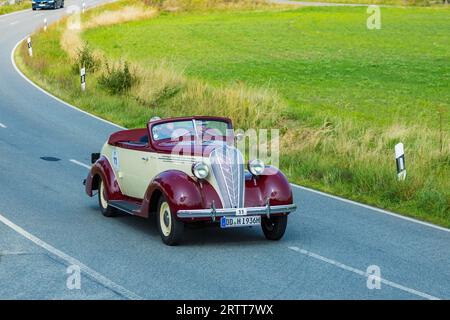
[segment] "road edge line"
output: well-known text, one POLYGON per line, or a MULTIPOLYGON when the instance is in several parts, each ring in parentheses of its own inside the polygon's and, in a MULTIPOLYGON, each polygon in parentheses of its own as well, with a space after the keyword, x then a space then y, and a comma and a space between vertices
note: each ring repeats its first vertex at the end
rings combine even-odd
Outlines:
POLYGON ((31 9, 25 9, 17 11, 16 11, 1 15, 0 14, 0 19, 2 19, 4 17, 11 16, 17 14, 26 12, 30 10, 31 9))
POLYGON ((321 191, 291 183, 292 186, 297 188, 303 190, 317 194, 337 200, 350 204, 381 213, 401 219, 418 224, 446 232, 450 232, 450 229, 440 226, 427 222, 419 220, 399 214, 383 209, 375 207, 365 204, 352 200, 344 198, 334 195, 326 193, 321 191))
POLYGON ((14 59, 14 54, 17 48, 28 36, 27 36, 23 38, 18 42, 17 43, 12 50, 10 57, 11 58, 11 62, 16 72, 25 80, 34 87, 43 93, 49 96, 59 102, 70 108, 78 111, 84 114, 94 118, 108 124, 121 129, 126 129, 126 128, 92 114, 77 107, 55 96, 44 89, 40 87, 30 79, 23 74, 17 66, 14 59))
POLYGON ((54 255, 63 260, 70 265, 76 265, 80 267, 80 270, 86 274, 92 279, 99 283, 103 286, 124 297, 130 300, 142 300, 143 298, 131 291, 127 289, 107 278, 101 274, 82 263, 78 260, 63 252, 59 250, 37 237, 28 232, 5 217, 0 213, 0 221, 4 224, 24 237, 40 247, 54 255))

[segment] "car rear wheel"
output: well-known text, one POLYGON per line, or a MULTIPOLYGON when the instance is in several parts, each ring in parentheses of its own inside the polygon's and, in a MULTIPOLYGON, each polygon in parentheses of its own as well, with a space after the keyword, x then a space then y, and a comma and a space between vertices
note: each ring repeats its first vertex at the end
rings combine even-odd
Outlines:
POLYGON ((266 239, 271 240, 278 240, 282 238, 286 230, 288 218, 286 214, 285 216, 276 216, 268 218, 267 217, 263 217, 261 223, 262 229, 266 239))
POLYGON ((104 216, 109 217, 115 217, 117 212, 115 208, 111 207, 108 203, 106 193, 106 189, 102 179, 100 178, 98 190, 98 196, 99 206, 101 211, 104 216))
POLYGON ((157 214, 157 222, 158 230, 160 234, 162 240, 166 245, 173 246, 179 244, 182 238, 184 231, 184 224, 176 219, 170 209, 169 205, 164 196, 161 196, 159 200, 157 214))

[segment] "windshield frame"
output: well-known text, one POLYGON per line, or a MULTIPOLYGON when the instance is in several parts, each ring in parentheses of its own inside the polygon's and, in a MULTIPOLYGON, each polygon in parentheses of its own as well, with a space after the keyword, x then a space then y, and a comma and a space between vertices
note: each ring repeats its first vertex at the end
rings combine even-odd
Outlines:
POLYGON ((155 139, 154 134, 154 127, 164 124, 176 122, 183 122, 192 121, 192 126, 193 134, 189 136, 194 143, 201 141, 203 141, 203 137, 199 136, 197 129, 196 121, 211 121, 222 122, 226 124, 227 132, 223 135, 217 137, 223 137, 223 141, 227 141, 229 139, 234 139, 233 127, 230 119, 223 117, 197 116, 195 117, 186 117, 170 118, 153 121, 148 123, 148 133, 150 138, 149 141, 155 149, 160 144, 164 143, 173 142, 178 142, 179 140, 175 141, 172 137, 168 138, 159 139, 155 139))

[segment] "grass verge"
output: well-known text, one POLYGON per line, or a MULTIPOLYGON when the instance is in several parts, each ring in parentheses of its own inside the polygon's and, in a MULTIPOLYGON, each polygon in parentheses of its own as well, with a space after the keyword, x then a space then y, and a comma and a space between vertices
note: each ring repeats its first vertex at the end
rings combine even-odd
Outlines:
POLYGON ((25 0, 12 4, 7 3, 3 5, 0 5, 0 16, 6 14, 21 10, 30 9, 31 11, 31 1, 27 0, 25 0))
MULTIPOLYGON (((205 4, 192 10, 183 2, 170 1, 152 5, 159 10, 146 19, 118 24, 98 24, 79 33, 66 34, 66 20, 33 37, 34 57, 27 57, 26 45, 21 45, 15 54, 19 68, 36 83, 72 104, 109 120, 128 127, 141 127, 153 115, 168 116, 199 114, 231 116, 238 128, 281 128, 281 167, 294 182, 445 226, 450 227, 450 139, 449 135, 450 81, 448 26, 448 8, 383 8, 383 29, 375 32, 365 29, 366 8, 311 8, 291 9, 247 3, 241 8, 237 2, 214 6, 205 4), (136 80, 118 94, 104 86, 117 81, 99 81, 105 74, 106 62, 124 74, 125 61, 136 80), (79 87, 78 67, 84 42, 88 44, 92 59, 100 61, 100 66, 88 74, 88 90, 81 94, 79 87), (400 141, 406 145, 408 176, 405 182, 396 181, 393 146, 400 141)), ((83 18, 85 26, 103 14, 103 21, 111 21, 112 17, 105 18, 106 13, 141 4, 138 0, 107 5, 89 12, 83 18)))

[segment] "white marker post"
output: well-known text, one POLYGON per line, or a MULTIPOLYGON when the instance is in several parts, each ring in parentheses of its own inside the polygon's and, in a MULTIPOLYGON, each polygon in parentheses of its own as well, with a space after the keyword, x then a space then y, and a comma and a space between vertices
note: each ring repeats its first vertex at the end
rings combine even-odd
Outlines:
POLYGON ((86 81, 85 74, 86 76, 85 67, 83 67, 83 69, 82 67, 80 71, 81 87, 82 91, 85 91, 86 85, 86 81))
POLYGON ((32 47, 31 37, 28 37, 27 39, 28 49, 29 55, 31 58, 33 54, 32 47))
POLYGON ((82 4, 82 13, 85 13, 86 4, 84 1, 82 4))
POLYGON ((397 171, 397 177, 399 181, 401 181, 405 180, 406 176, 406 170, 404 152, 404 147, 403 143, 398 143, 395 147, 395 152, 397 171))
POLYGON ((47 31, 48 23, 47 18, 44 18, 44 31, 47 31))

